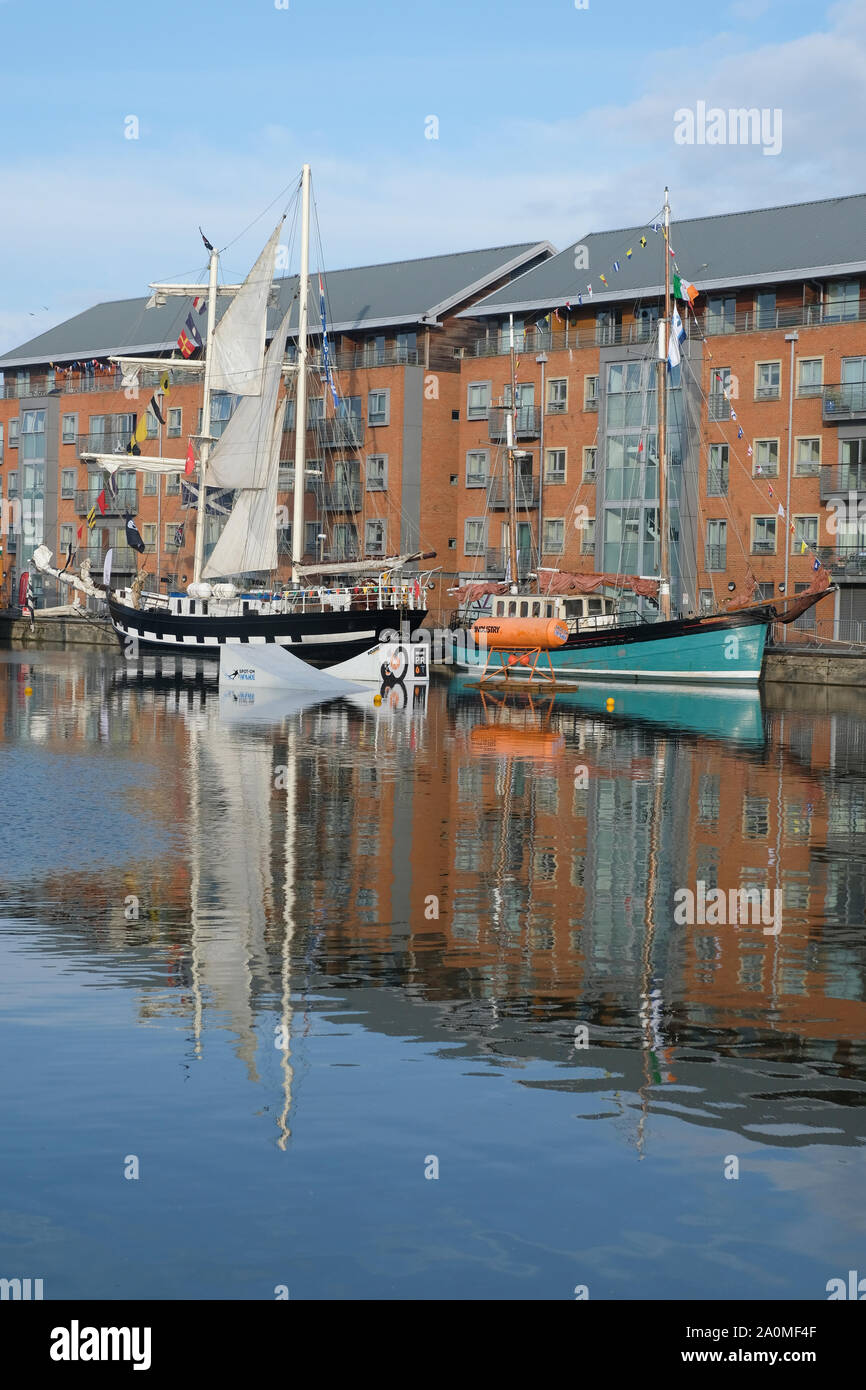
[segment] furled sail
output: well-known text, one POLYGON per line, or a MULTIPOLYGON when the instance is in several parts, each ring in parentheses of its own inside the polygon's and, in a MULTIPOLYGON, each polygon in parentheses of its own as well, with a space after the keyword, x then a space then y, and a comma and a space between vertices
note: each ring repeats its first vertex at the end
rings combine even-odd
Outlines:
POLYGON ((237 489, 261 487, 261 462, 269 453, 269 432, 275 410, 289 321, 288 312, 274 335, 259 376, 257 392, 242 399, 229 420, 223 433, 209 454, 207 465, 207 481, 210 486, 237 489))
POLYGON ((261 371, 264 352, 268 301, 274 273, 277 243, 283 224, 281 219, 243 284, 214 330, 213 339, 206 347, 210 361, 210 389, 245 396, 259 395, 262 389, 261 371))
POLYGON ((258 486, 245 488, 239 492, 228 521, 203 572, 204 579, 226 576, 277 570, 278 564, 276 514, 282 431, 286 402, 283 397, 272 420, 267 446, 260 454, 258 486))

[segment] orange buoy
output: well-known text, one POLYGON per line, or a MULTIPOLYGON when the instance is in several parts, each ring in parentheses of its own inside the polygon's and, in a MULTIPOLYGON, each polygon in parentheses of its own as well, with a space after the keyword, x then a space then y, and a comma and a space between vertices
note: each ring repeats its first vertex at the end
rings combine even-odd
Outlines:
POLYGON ((615 707, 615 701, 613 697, 608 697, 606 701, 606 708, 608 712, 612 712, 615 707))
POLYGON ((558 648, 565 644, 569 635, 567 626, 560 619, 503 617, 479 619, 472 628, 473 635, 479 642, 486 642, 487 650, 548 650, 558 648))

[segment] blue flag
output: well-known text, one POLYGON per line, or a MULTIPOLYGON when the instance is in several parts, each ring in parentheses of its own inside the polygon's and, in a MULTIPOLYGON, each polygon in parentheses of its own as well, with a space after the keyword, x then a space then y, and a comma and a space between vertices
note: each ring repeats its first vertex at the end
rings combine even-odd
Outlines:
POLYGON ((331 373, 329 346, 327 331, 325 302, 322 278, 320 274, 319 281, 320 313, 322 329, 322 359, 325 378, 333 397, 335 408, 339 407, 339 397, 331 373))

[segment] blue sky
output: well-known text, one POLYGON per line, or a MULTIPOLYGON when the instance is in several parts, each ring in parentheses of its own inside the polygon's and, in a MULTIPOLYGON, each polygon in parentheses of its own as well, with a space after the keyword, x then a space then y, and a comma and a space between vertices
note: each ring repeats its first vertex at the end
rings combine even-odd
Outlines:
MULTIPOLYGON (((732 0, 686 5, 664 0, 592 0, 581 10, 570 0, 417 3, 290 0, 286 10, 269 1, 186 0, 151 8, 92 0, 84 7, 50 2, 38 7, 0 0, 3 51, 0 252, 0 351, 7 350, 99 300, 141 294, 150 279, 181 277, 201 268, 198 222, 220 247, 234 239, 311 161, 326 265, 345 266, 535 238, 565 246, 587 232, 645 220, 656 212, 668 181, 675 218, 864 191, 862 136, 866 111, 866 6, 860 1, 732 0), (780 154, 766 157, 759 146, 683 146, 673 143, 674 110, 706 105, 781 109, 784 135, 780 154), (439 139, 425 139, 425 118, 438 117, 439 139), (127 116, 138 118, 139 139, 123 137, 127 116)), ((243 273, 266 235, 264 220, 226 256, 226 275, 243 273)))

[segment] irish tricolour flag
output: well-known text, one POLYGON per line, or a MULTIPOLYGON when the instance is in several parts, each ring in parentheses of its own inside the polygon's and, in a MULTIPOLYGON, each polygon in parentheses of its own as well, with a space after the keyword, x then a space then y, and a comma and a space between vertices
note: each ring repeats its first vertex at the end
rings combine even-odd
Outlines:
POLYGON ((674 272, 673 279, 673 293, 676 298, 681 299, 687 299, 692 305, 698 296, 699 292, 694 285, 683 278, 674 272))

